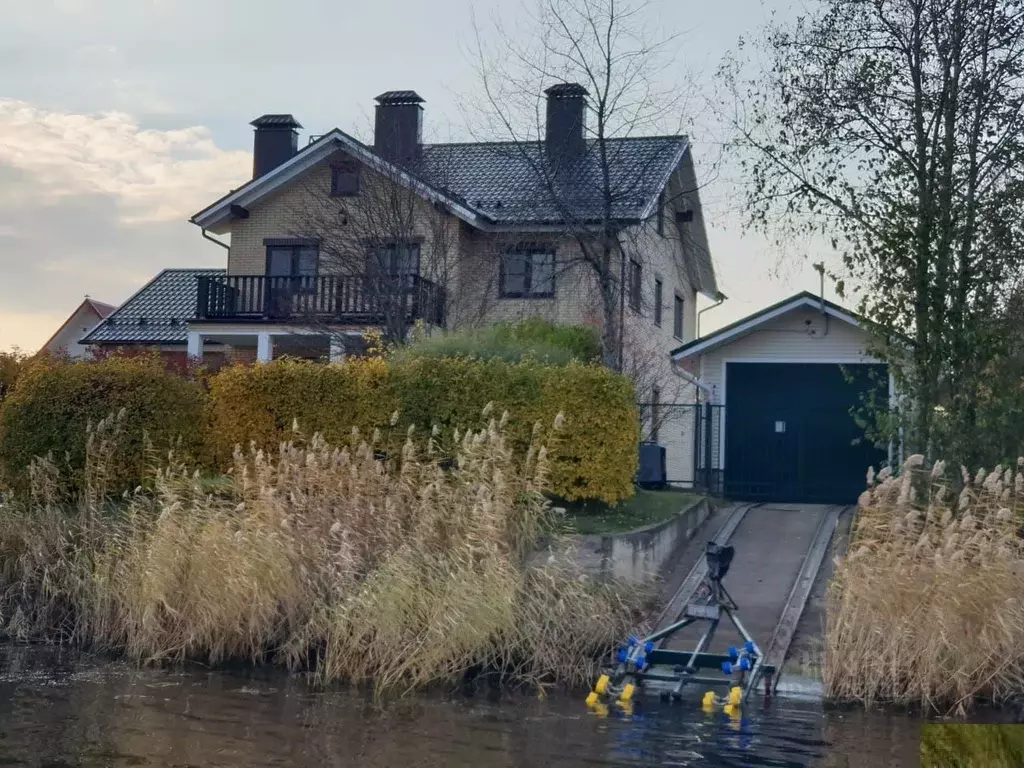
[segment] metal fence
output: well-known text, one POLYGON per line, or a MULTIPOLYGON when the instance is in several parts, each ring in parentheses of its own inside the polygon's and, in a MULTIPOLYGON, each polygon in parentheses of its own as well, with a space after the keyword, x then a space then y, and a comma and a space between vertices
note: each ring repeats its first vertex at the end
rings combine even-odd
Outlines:
POLYGON ((658 444, 665 449, 666 482, 677 487, 690 488, 714 495, 721 495, 724 491, 724 479, 721 453, 724 406, 712 404, 639 403, 642 441, 658 444))

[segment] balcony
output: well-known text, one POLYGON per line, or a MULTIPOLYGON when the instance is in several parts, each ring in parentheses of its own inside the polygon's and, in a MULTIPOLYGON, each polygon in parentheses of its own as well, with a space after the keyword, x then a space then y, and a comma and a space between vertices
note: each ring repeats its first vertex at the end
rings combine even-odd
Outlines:
POLYGON ((433 325, 444 326, 445 293, 441 287, 417 275, 388 276, 384 277, 329 275, 286 277, 259 275, 228 275, 224 276, 199 276, 196 319, 210 321, 247 321, 379 325, 401 320, 410 323, 421 320, 433 325))

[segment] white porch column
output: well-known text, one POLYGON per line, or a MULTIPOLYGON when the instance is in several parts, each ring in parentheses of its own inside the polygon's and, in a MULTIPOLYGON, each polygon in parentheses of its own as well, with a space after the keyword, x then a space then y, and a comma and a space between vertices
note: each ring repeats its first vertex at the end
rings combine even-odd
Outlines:
POLYGON ((203 357, 203 334, 197 331, 189 331, 187 335, 187 354, 189 358, 201 361, 203 357))
POLYGON ((346 354, 344 339, 337 336, 331 336, 330 340, 329 363, 340 363, 344 361, 346 354))
POLYGON ((257 362, 271 362, 273 355, 273 343, 271 334, 264 332, 260 332, 257 337, 257 362))

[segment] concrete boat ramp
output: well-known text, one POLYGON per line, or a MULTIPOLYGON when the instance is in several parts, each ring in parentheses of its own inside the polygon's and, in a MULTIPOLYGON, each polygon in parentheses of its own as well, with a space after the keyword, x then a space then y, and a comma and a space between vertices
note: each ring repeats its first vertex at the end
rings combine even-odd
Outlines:
MULTIPOLYGON (((703 551, 708 541, 734 546, 736 555, 722 583, 735 602, 741 622, 761 648, 766 662, 780 670, 771 681, 774 694, 819 699, 824 695, 821 683, 804 669, 810 657, 819 657, 823 628, 824 592, 830 572, 834 537, 843 545, 853 508, 838 506, 766 503, 732 503, 716 511, 689 542, 666 565, 664 580, 666 607, 654 626, 665 627, 680 617, 702 581, 707 569, 703 551)), ((706 651, 724 654, 729 646, 742 646, 743 640, 733 627, 723 622, 706 651)), ((663 648, 680 651, 693 650, 702 631, 695 626, 686 628, 666 640, 663 648)))

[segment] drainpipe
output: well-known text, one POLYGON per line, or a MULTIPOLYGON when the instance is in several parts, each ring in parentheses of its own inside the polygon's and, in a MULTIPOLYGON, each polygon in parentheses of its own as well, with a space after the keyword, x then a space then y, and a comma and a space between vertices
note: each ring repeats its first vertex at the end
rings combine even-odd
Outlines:
POLYGON ((695 338, 700 338, 700 325, 701 317, 704 313, 719 307, 728 297, 723 293, 719 291, 716 296, 716 302, 712 305, 701 310, 697 313, 697 318, 695 338))
POLYGON ((209 241, 214 243, 223 248, 230 251, 230 246, 208 234, 206 229, 202 227, 201 232, 203 237, 209 241))
POLYGON ((680 366, 677 360, 671 359, 671 368, 674 374, 696 387, 706 395, 708 402, 712 401, 714 397, 714 390, 699 379, 699 378, 688 372, 680 366))

